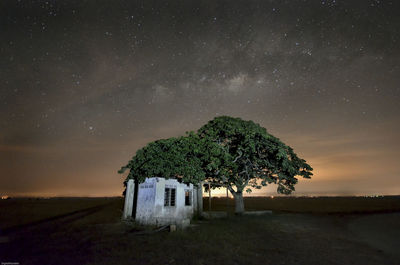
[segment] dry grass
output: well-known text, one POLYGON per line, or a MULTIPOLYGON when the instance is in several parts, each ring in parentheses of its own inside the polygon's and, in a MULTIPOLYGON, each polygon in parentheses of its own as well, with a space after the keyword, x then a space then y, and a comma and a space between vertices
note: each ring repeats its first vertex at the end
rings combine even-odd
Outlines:
MULTIPOLYGON (((246 210, 252 211, 259 210, 270 210, 282 212, 311 213, 326 213, 330 214, 335 213, 363 213, 386 212, 400 211, 400 196, 385 196, 383 197, 276 197, 272 198, 268 197, 245 197, 244 200, 246 210)), ((211 210, 234 212, 234 200, 225 198, 212 198, 211 210)), ((205 211, 208 210, 208 198, 204 198, 203 202, 205 211)))
MULTIPOLYGON (((121 216, 122 214, 121 210, 123 202, 122 198, 53 198, 49 199, 31 198, 18 198, 14 199, 0 201, 0 229, 15 227, 26 224, 43 221, 56 217, 70 214, 77 211, 104 205, 109 203, 114 204, 112 208, 107 208, 108 210, 113 209, 111 213, 109 212, 101 211, 102 215, 99 219, 97 215, 91 218, 96 218, 101 222, 108 220, 114 220, 117 215, 121 216)), ((86 217, 85 222, 89 221, 86 217)))
MULTIPOLYGON (((354 215, 345 213, 364 211, 370 212, 398 210, 400 197, 382 198, 288 198, 246 198, 246 208, 252 210, 280 210, 276 213, 262 216, 232 216, 225 219, 206 221, 195 221, 196 226, 184 231, 178 231, 174 233, 162 232, 149 235, 139 235, 134 232, 145 228, 120 222, 123 198, 104 198, 90 199, 86 198, 35 200, 11 200, 0 203, 0 216, 5 218, 0 220, 0 227, 7 228, 2 230, 4 236, 9 238, 9 242, 0 244, 0 262, 14 261, 23 264, 342 264, 400 264, 400 256, 393 251, 399 243, 400 213, 354 215), (369 243, 377 241, 376 236, 387 245, 369 243), (330 213, 314 215, 295 212, 330 213), (373 225, 378 221, 379 227, 373 225)), ((212 208, 223 210, 229 202, 228 209, 233 210, 232 202, 214 198, 212 208)), ((203 203, 207 208, 207 199, 203 203)))

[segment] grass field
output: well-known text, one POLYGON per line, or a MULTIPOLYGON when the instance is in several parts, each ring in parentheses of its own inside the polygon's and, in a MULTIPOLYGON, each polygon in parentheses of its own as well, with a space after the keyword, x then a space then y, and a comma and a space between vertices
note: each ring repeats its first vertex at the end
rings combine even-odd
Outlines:
MULTIPOLYGON (((123 198, 65 198, 43 199, 16 199, 0 201, 0 262, 19 262, 19 264, 400 264, 400 254, 397 249, 400 244, 400 197, 358 198, 351 197, 335 198, 296 198, 292 197, 254 198, 245 198, 245 203, 248 210, 273 210, 275 213, 258 216, 235 216, 230 214, 228 218, 215 220, 195 220, 193 226, 183 231, 146 234, 137 232, 146 231, 150 232, 152 228, 140 227, 130 223, 121 222, 123 198)), ((233 201, 222 198, 213 198, 211 209, 233 211, 233 201)), ((204 208, 208 209, 208 201, 205 197, 204 208)))
MULTIPOLYGON (((244 199, 246 210, 252 211, 263 210, 269 210, 282 212, 305 213, 326 213, 330 214, 335 213, 364 213, 385 212, 400 211, 400 196, 365 197, 294 197, 280 196, 275 198, 267 197, 244 197, 244 199)), ((224 197, 220 198, 212 198, 211 210, 234 212, 234 200, 225 198, 224 197)), ((203 199, 204 208, 207 212, 209 206, 207 197, 203 199)))

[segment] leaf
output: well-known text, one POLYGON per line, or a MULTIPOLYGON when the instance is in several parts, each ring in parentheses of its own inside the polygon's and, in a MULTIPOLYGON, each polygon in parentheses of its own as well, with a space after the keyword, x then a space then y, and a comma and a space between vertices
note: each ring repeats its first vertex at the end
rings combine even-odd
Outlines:
MULTIPOLYGON (((137 151, 135 156, 117 172, 121 174, 130 169, 127 179, 134 178, 141 182, 147 177, 158 176, 168 178, 177 178, 181 181, 196 184, 203 180, 207 180, 213 183, 227 185, 231 190, 235 189, 241 193, 248 185, 257 189, 272 183, 278 184, 277 193, 289 194, 294 190, 294 186, 298 181, 295 177, 311 178, 313 169, 305 160, 298 157, 291 148, 272 135, 264 128, 253 122, 227 116, 221 116, 215 118, 204 125, 196 132, 186 132, 185 136, 175 138, 161 139, 150 143, 137 151)), ((247 188, 245 192, 252 192, 251 188, 247 188)))

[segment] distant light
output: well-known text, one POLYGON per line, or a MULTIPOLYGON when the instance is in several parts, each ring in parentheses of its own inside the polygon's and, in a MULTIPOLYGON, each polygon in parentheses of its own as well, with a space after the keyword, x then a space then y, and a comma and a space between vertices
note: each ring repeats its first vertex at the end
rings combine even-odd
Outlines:
POLYGON ((9 199, 9 196, 5 195, 0 197, 2 198, 0 199, 4 200, 9 199))
POLYGON ((273 197, 275 196, 270 196, 271 199, 275 198, 273 197))

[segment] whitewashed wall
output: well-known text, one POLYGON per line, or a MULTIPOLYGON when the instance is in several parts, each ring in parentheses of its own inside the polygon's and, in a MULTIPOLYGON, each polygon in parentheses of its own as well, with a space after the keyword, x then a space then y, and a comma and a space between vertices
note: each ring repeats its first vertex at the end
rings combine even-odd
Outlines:
MULTIPOLYGON (((157 225, 174 224, 179 224, 183 222, 187 222, 187 220, 192 218, 194 213, 194 204, 193 197, 197 195, 194 193, 193 184, 183 184, 174 179, 154 178, 147 178, 144 183, 139 184, 138 201, 138 206, 136 216, 136 221, 143 224, 157 225), (176 188, 176 193, 175 206, 164 206, 165 187, 176 188), (185 206, 185 190, 190 190, 192 193, 190 206, 185 206)), ((124 207, 128 209, 131 207, 124 207)), ((126 216, 125 212, 123 216, 126 216)))
POLYGON ((149 223, 151 218, 154 216, 154 206, 155 202, 157 181, 156 178, 147 178, 143 184, 142 182, 139 186, 138 197, 138 203, 136 216, 136 220, 143 223, 149 223))

